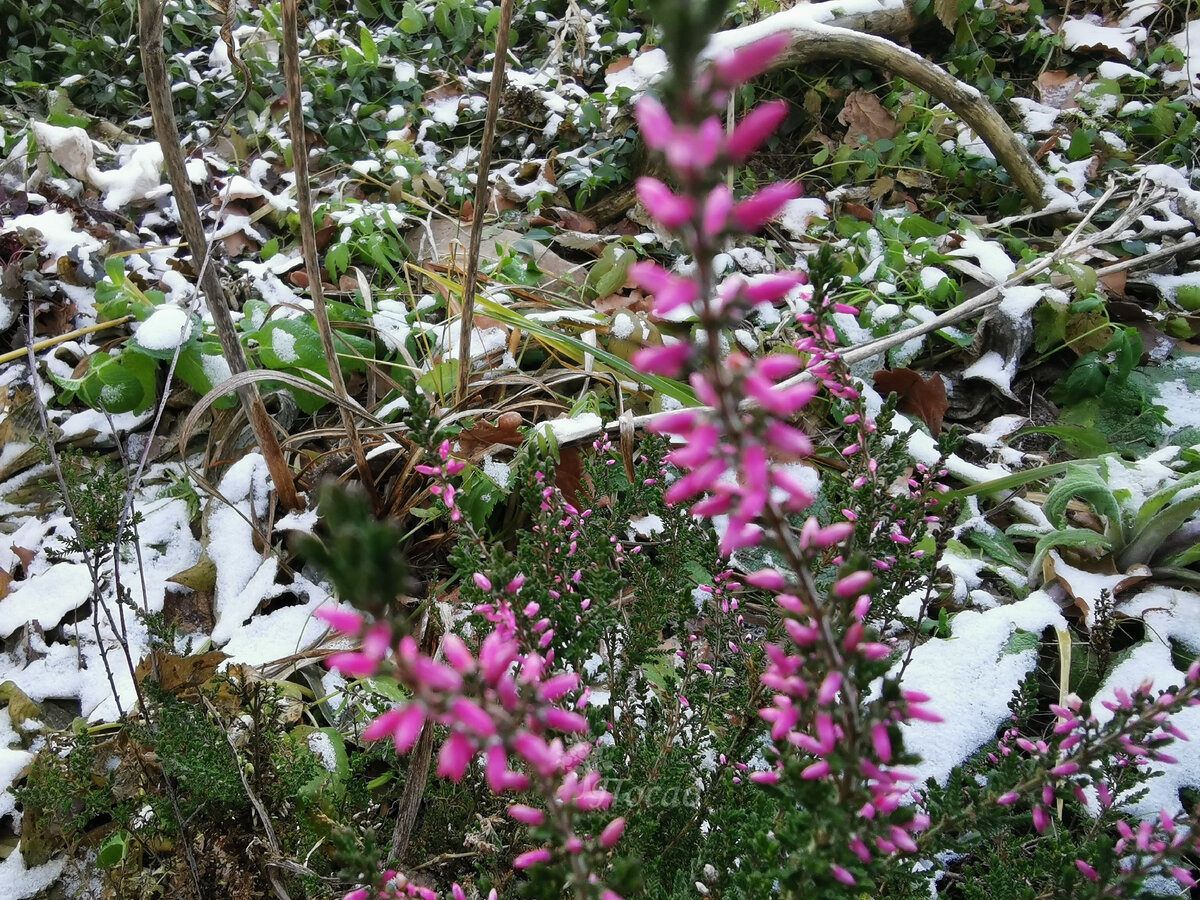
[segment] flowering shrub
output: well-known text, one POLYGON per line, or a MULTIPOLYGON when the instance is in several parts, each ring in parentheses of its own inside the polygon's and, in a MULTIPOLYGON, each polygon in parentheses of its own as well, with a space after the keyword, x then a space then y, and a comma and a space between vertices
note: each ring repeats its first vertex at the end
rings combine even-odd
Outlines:
MULTIPOLYGON (((1169 762, 1166 745, 1184 736, 1170 723, 1171 713, 1198 701, 1200 665, 1192 665, 1182 688, 1120 696, 1101 725, 1078 697, 1050 708, 1056 720, 1041 739, 1028 730, 1034 710, 1015 701, 1015 722, 992 750, 944 787, 916 785, 904 724, 939 721, 926 696, 903 687, 906 658, 893 636, 895 580, 911 585, 934 570, 917 543, 942 525, 943 470, 918 466, 900 494, 891 489, 899 464, 879 457, 888 449, 836 347, 831 315, 855 312, 830 295, 836 278, 828 256, 810 260, 809 269, 717 281, 712 262, 732 235, 756 232, 801 193, 798 185, 780 182, 737 200, 723 175, 761 147, 788 114, 784 101, 761 104, 727 132, 720 118, 731 93, 764 70, 788 42, 779 34, 701 67, 695 56, 706 7, 676 28, 694 32, 665 42, 676 74, 663 91, 671 106, 646 96, 635 110, 642 138, 666 160, 673 183, 642 177, 636 191, 648 211, 686 247, 692 262, 686 273, 644 260, 630 270, 662 317, 688 305, 698 318, 700 339, 639 350, 633 362, 644 373, 687 379, 704 406, 659 416, 648 430, 669 440, 664 457, 641 457, 640 488, 663 487, 655 507, 679 532, 705 520, 717 525, 717 557, 705 571, 694 609, 627 610, 621 602, 652 584, 640 547, 597 532, 598 509, 566 503, 540 460, 529 460, 525 480, 530 521, 514 551, 493 545, 459 509, 456 479, 464 467, 445 438, 433 464, 420 466, 461 538, 453 561, 465 577, 459 593, 473 611, 431 643, 383 621, 339 611, 323 614, 334 629, 361 639, 360 648, 331 656, 329 666, 354 679, 387 672, 406 690, 406 699, 374 718, 361 734, 365 741, 391 740, 399 754, 409 753, 425 729, 438 728, 437 775, 459 784, 475 770, 524 832, 509 856, 531 895, 615 898, 651 885, 632 876, 620 852, 626 841, 678 862, 677 849, 689 846, 725 867, 690 860, 703 882, 654 871, 655 893, 721 890, 729 896, 841 897, 922 895, 925 863, 938 852, 972 853, 997 830, 1029 833, 1012 819, 1018 809, 1036 838, 1097 815, 1081 840, 1061 843, 1071 854, 1028 879, 1059 895, 1121 896, 1154 874, 1193 884, 1184 856, 1194 848, 1194 818, 1128 823, 1118 809, 1136 795, 1144 761, 1169 762), (812 439, 794 423, 798 412, 817 401, 833 412, 849 437, 841 455, 848 469, 841 511, 817 518, 811 481, 795 465, 813 453, 812 439), (793 350, 751 360, 722 339, 758 306, 800 296, 793 350), (656 827, 646 796, 627 796, 620 784, 661 780, 689 787, 689 813, 656 827), (740 561, 765 547, 772 563, 749 569, 740 561), (1106 844, 1096 828, 1109 823, 1119 838, 1106 844), (753 626, 743 610, 751 599, 761 607, 753 626), (724 856, 704 838, 721 829, 724 856), (633 622, 642 613, 663 629, 633 622)), ((392 895, 426 895, 389 871, 392 895)), ((628 521, 630 512, 610 497, 613 522, 628 521)))

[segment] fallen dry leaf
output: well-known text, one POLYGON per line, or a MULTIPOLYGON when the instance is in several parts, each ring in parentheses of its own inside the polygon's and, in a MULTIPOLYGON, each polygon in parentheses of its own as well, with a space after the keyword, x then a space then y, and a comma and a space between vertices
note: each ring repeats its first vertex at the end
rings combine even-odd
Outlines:
POLYGON ((1037 82, 1037 87, 1041 102, 1046 105, 1061 110, 1076 108, 1077 104, 1075 98, 1083 86, 1083 82, 1081 78, 1064 70, 1047 70, 1039 75, 1037 82))
POLYGON ((875 387, 883 394, 896 393, 899 399, 898 408, 899 412, 915 414, 929 427, 931 434, 937 436, 941 430, 945 413, 949 407, 945 383, 941 375, 936 373, 926 378, 920 373, 907 368, 875 371, 875 387))
POLYGON ((153 673, 156 664, 159 684, 165 692, 184 696, 193 692, 213 676, 221 662, 230 657, 220 651, 213 650, 200 655, 185 657, 163 651, 155 651, 140 662, 135 671, 135 679, 140 684, 153 673))
POLYGON ((1099 281, 1104 287, 1107 294, 1112 295, 1124 296, 1126 292, 1127 273, 1124 269, 1104 274, 1099 276, 1099 281))
POLYGON ((855 148, 862 147, 864 137, 869 144, 882 139, 892 139, 898 134, 900 127, 891 113, 883 106, 875 95, 863 90, 856 90, 847 97, 842 110, 838 115, 838 121, 847 126, 847 130, 844 142, 855 148))
POLYGON ((560 447, 560 461, 555 470, 555 483, 566 501, 574 506, 579 507, 579 491, 581 487, 584 474, 582 456, 577 446, 560 447))
POLYGON ((471 457, 479 450, 495 444, 501 444, 513 447, 519 447, 523 441, 523 436, 518 430, 523 424, 523 417, 519 412, 511 411, 502 414, 494 425, 482 422, 460 433, 459 440, 464 456, 471 457))

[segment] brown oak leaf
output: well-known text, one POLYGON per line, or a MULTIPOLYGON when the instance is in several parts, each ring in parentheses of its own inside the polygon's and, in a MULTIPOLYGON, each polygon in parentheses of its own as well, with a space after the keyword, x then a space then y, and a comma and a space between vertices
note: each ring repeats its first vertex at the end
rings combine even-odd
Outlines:
POLYGON ((940 433, 945 413, 949 407, 945 383, 941 375, 936 373, 926 378, 920 373, 907 368, 875 371, 875 387, 884 395, 896 393, 899 399, 898 408, 899 412, 915 414, 927 425, 934 436, 940 433))
POLYGON ((862 147, 866 143, 872 143, 879 140, 895 138, 901 128, 891 113, 883 106, 875 95, 863 90, 856 90, 847 97, 842 110, 838 115, 838 121, 847 126, 847 130, 844 142, 854 148, 862 147))

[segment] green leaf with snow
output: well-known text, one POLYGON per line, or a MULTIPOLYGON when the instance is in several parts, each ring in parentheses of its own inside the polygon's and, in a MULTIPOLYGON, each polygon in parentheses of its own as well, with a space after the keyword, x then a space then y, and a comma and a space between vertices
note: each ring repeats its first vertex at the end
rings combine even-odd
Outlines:
POLYGON ((1042 510, 1048 519, 1060 529, 1067 525, 1066 509, 1071 500, 1080 498, 1108 520, 1107 532, 1110 539, 1123 544, 1123 518, 1119 503, 1107 483, 1093 466, 1073 466, 1048 495, 1042 510))
POLYGON ((1063 548, 1086 549, 1107 552, 1112 549, 1112 543, 1108 537, 1088 529, 1071 527, 1043 535, 1037 543, 1031 569, 1036 572, 1039 568, 1043 559, 1051 550, 1063 548))
POLYGON ((302 369, 328 376, 329 368, 323 352, 320 337, 314 328, 301 319, 282 319, 269 322, 260 329, 256 336, 259 343, 260 358, 265 366, 272 369, 302 369))

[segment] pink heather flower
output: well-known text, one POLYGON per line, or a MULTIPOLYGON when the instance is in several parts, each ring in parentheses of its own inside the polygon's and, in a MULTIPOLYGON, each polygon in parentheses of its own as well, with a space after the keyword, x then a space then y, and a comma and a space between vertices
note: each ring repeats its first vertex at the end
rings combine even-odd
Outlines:
POLYGON ((492 591, 492 584, 489 578, 483 574, 478 572, 473 574, 473 579, 475 583, 481 590, 488 591, 492 591))
POLYGON ((541 775, 547 777, 554 774, 558 768, 561 757, 561 752, 556 753, 542 738, 524 731, 513 740, 513 749, 541 775))
POLYGON ((731 216, 734 222, 740 230, 750 233, 755 233, 777 216, 787 202, 801 196, 802 190, 798 184, 787 182, 780 182, 769 185, 734 206, 731 216))
POLYGON ((723 128, 719 119, 715 116, 710 116, 695 129, 677 128, 664 151, 667 162, 674 171, 684 174, 700 174, 711 168, 721 148, 723 133, 723 128))
POLYGON ((620 839, 626 827, 626 819, 623 817, 618 817, 610 822, 602 831, 600 837, 600 843, 603 848, 608 849, 612 848, 620 839))
POLYGON ((789 353, 777 353, 758 360, 755 364, 755 369, 762 375, 771 380, 778 380, 788 377, 803 367, 803 361, 799 356, 789 353))
POLYGON ((584 733, 589 730, 586 718, 578 713, 553 707, 546 710, 545 715, 545 721, 547 726, 553 729, 569 733, 584 733))
POLYGON ((463 697, 456 697, 450 708, 450 714, 469 731, 482 738, 493 737, 496 733, 496 727, 490 715, 469 698, 463 697))
POLYGON ((595 790, 582 792, 573 800, 576 807, 583 811, 594 811, 607 809, 611 804, 613 796, 610 792, 602 790, 595 790))
POLYGON ((823 778, 831 772, 831 764, 826 760, 822 759, 806 767, 801 773, 801 778, 807 780, 817 780, 823 778))
POLYGON ((549 849, 544 848, 530 851, 529 851, 518 856, 513 862, 513 867, 519 870, 523 870, 547 861, 551 858, 551 853, 549 849))
POLYGON ((752 586, 774 591, 782 590, 786 585, 786 579, 775 569, 764 568, 745 576, 745 581, 752 586))
POLYGON ((691 305, 699 296, 699 286, 695 280, 671 274, 655 263, 643 261, 630 266, 630 276, 642 289, 650 292, 654 297, 653 313, 660 318, 665 317, 680 307, 691 305))
POLYGON ((363 732, 363 740, 377 740, 391 735, 397 753, 405 753, 410 750, 419 735, 425 719, 425 712, 419 704, 411 704, 403 708, 391 710, 376 718, 363 732))
POLYGON ((554 702, 560 699, 568 693, 578 687, 580 679, 578 673, 567 673, 555 674, 538 688, 542 699, 548 702, 554 702))
POLYGON ((484 640, 481 646, 479 657, 479 662, 484 679, 488 684, 495 685, 508 670, 511 664, 517 655, 518 649, 515 643, 506 639, 497 631, 493 631, 484 640))
POLYGON ((833 702, 841 688, 843 680, 841 673, 836 671, 831 671, 824 678, 818 692, 817 699, 817 703, 822 706, 827 705, 833 702))
POLYGON ((466 896, 461 886, 456 881, 452 885, 452 892, 453 900, 466 900, 466 896))
POLYGON ((722 183, 713 188, 705 202, 702 219, 702 232, 709 237, 715 237, 724 231, 728 218, 733 206, 733 196, 730 188, 726 183, 722 183))
POLYGON ((777 771, 759 771, 749 774, 749 780, 757 784, 764 785, 770 785, 778 783, 780 776, 777 771))
POLYGON ((837 864, 831 864, 830 869, 832 877, 838 881, 849 886, 853 886, 857 883, 855 878, 849 871, 837 864))
POLYGON ((775 421, 768 426, 765 433, 765 437, 771 446, 793 456, 806 457, 813 453, 813 445, 811 439, 803 431, 781 422, 775 421))
POLYGON ((540 825, 545 819, 545 815, 541 810, 522 804, 514 804, 508 808, 508 814, 513 818, 521 823, 533 826, 540 825))
POLYGON ((872 583, 874 577, 869 570, 858 570, 843 577, 833 585, 833 592, 840 598, 846 599, 856 596, 872 583))
POLYGON ((356 612, 342 610, 337 608, 318 608, 314 613, 315 617, 323 621, 336 631, 345 634, 356 634, 361 631, 365 621, 362 615, 356 612))
POLYGON ((776 33, 738 49, 719 58, 714 64, 715 73, 719 83, 726 87, 735 87, 751 80, 766 71, 774 61, 791 44, 791 35, 785 31, 776 33))
POLYGON ((890 762, 892 755, 892 746, 886 723, 878 722, 872 726, 871 733, 872 743, 876 753, 882 763, 886 763, 890 762))
POLYGON ((446 777, 457 783, 461 780, 471 759, 475 752, 475 748, 469 738, 461 732, 454 731, 440 750, 437 773, 441 777, 446 777))
POLYGON ((692 352, 692 345, 684 340, 675 344, 644 348, 635 352, 631 358, 632 365, 642 373, 677 378, 692 352))
POLYGON ((1082 859, 1075 859, 1075 867, 1090 881, 1095 882, 1099 880, 1099 874, 1092 866, 1082 859))
POLYGON ((1032 819, 1035 830, 1041 835, 1049 825, 1049 818, 1045 808, 1039 804, 1034 806, 1032 814, 1032 819))
POLYGON ((474 658, 464 642, 457 635, 447 634, 442 641, 442 647, 446 657, 452 667, 461 674, 467 674, 474 671, 475 665, 474 658))
POLYGON ((1169 869, 1172 876, 1182 884, 1186 888, 1191 888, 1196 886, 1197 882, 1193 874, 1187 869, 1180 866, 1174 866, 1169 869))
POLYGON ((726 304, 736 298, 740 298, 752 306, 764 304, 773 304, 783 299, 801 284, 808 283, 809 276, 800 271, 788 271, 786 272, 773 272, 769 275, 757 275, 747 280, 741 276, 734 276, 721 283, 719 292, 722 301, 726 304))
POLYGON ((695 203, 691 198, 674 194, 664 183, 657 179, 644 175, 636 181, 637 194, 649 213, 665 227, 672 230, 678 229, 694 218, 696 211, 695 203))
POLYGON ((744 117, 737 125, 726 141, 725 147, 726 155, 735 163, 741 163, 763 144, 777 129, 788 114, 788 104, 784 99, 761 104, 744 117))
POLYGON ((675 130, 671 116, 658 100, 648 95, 643 95, 635 107, 635 115, 643 141, 650 149, 662 151, 671 143, 675 130))

